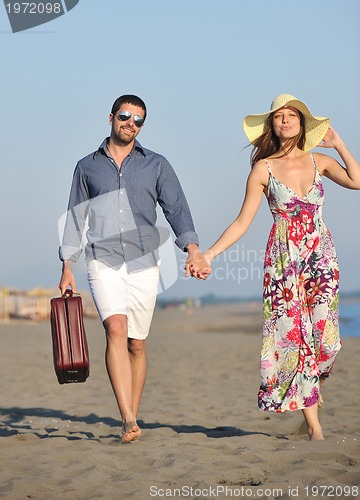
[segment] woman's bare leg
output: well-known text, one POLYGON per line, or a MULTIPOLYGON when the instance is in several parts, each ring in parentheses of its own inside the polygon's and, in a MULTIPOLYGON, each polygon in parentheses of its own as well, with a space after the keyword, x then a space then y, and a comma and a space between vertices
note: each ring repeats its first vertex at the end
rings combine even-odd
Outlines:
MULTIPOLYGON (((321 393, 320 391, 319 393, 319 397, 318 402, 317 404, 320 409, 323 406, 324 402, 323 398, 322 397, 321 393)), ((321 392, 321 389, 325 380, 325 378, 320 378, 320 390, 321 392)))
POLYGON ((310 440, 324 440, 324 438, 318 416, 318 404, 313 405, 313 406, 303 409, 303 414, 306 422, 308 435, 310 440))

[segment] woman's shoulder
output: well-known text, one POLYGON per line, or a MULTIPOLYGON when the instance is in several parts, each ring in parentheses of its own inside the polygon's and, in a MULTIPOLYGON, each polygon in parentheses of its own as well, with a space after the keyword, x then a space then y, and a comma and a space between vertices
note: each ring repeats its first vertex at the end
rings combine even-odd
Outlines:
POLYGON ((320 174, 322 175, 328 165, 330 157, 329 156, 322 153, 317 153, 319 152, 313 153, 315 152, 311 153, 311 154, 314 160, 316 166, 320 174))
POLYGON ((259 160, 254 164, 252 168, 252 172, 261 173, 268 172, 268 167, 269 163, 267 158, 266 158, 259 160))
POLYGON ((253 178, 257 178, 259 182, 265 186, 268 182, 269 174, 267 159, 261 159, 256 162, 253 166, 250 174, 253 178))
POLYGON ((261 159, 257 161, 256 162, 253 166, 252 169, 253 171, 256 167, 256 169, 259 170, 267 169, 268 161, 270 158, 270 157, 268 158, 261 159))
POLYGON ((325 154, 317 152, 313 152, 311 153, 315 160, 316 159, 320 161, 322 161, 328 158, 329 156, 325 154))

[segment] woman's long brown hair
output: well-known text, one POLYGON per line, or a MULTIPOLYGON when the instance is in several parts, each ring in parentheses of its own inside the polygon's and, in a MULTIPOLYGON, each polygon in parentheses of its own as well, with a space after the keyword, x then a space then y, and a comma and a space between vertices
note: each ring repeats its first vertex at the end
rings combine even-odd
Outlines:
MULTIPOLYGON (((251 154, 250 159, 251 167, 253 167, 256 162, 262 159, 269 157, 280 151, 280 142, 273 129, 273 118, 275 111, 268 116, 268 117, 265 123, 264 133, 253 142, 254 147, 251 154)), ((300 119, 300 130, 297 136, 288 140, 282 150, 282 154, 276 157, 283 157, 290 153, 296 146, 303 151, 306 139, 305 130, 305 116, 297 109, 300 119)))

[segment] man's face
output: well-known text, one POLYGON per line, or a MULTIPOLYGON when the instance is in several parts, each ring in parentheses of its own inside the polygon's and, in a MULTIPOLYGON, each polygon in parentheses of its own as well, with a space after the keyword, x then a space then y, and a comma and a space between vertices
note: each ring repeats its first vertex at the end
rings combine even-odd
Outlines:
POLYGON ((118 142, 122 144, 129 144, 135 140, 141 129, 142 123, 136 125, 140 118, 144 118, 145 113, 143 109, 137 106, 131 105, 133 104, 123 103, 115 115, 111 114, 110 113, 111 136, 115 142, 118 142))

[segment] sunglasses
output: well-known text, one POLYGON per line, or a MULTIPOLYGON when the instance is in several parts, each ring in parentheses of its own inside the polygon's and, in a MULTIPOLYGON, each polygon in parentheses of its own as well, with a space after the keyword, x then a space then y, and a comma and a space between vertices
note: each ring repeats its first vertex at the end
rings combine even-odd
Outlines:
POLYGON ((132 116, 135 126, 139 128, 143 125, 144 121, 144 118, 139 115, 134 115, 131 113, 127 111, 122 111, 117 114, 117 117, 119 120, 124 122, 129 120, 132 116))

